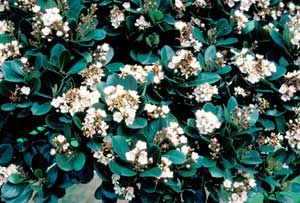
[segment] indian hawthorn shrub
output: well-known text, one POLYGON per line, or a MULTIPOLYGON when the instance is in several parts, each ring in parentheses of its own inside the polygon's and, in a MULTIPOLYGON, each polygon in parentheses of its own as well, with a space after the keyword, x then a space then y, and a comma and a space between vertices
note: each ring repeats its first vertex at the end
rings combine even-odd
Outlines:
POLYGON ((74 184, 87 183, 95 176, 104 182, 95 190, 95 198, 109 203, 124 199, 134 202, 152 203, 186 202, 261 203, 292 202, 293 198, 282 191, 299 192, 300 185, 293 180, 300 174, 300 50, 300 1, 280 0, 112 0, 0 0, 0 177, 1 201, 12 203, 28 202, 32 198, 36 203, 55 202, 65 195, 66 189, 74 184))

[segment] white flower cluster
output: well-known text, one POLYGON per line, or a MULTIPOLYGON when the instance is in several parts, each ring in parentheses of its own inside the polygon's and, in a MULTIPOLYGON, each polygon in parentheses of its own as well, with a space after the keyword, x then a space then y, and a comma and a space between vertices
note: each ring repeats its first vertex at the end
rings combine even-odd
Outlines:
MULTIPOLYGON (((174 122, 170 122, 169 126, 157 132, 154 138, 154 142, 158 144, 159 144, 163 143, 166 139, 173 144, 175 148, 176 147, 181 144, 187 144, 187 139, 185 135, 184 136, 184 132, 183 128, 180 127, 178 123, 174 122)), ((166 145, 162 146, 161 146, 164 151, 168 150, 170 148, 166 145)))
POLYGON ((166 116, 170 111, 169 107, 166 105, 158 106, 151 104, 147 103, 145 106, 144 110, 146 111, 148 117, 149 116, 151 118, 156 118, 154 119, 161 117, 161 118, 165 118, 166 116))
POLYGON ((298 90, 299 93, 300 89, 300 71, 298 70, 294 70, 296 71, 286 73, 284 77, 285 81, 281 86, 279 90, 279 91, 282 95, 281 98, 283 101, 287 101, 291 100, 291 99, 298 90))
POLYGON ((260 79, 264 79, 265 77, 270 76, 277 70, 275 63, 271 62, 267 60, 261 55, 257 54, 255 55, 251 54, 247 48, 243 48, 240 53, 233 52, 235 53, 234 60, 233 64, 238 67, 242 73, 247 74, 246 78, 249 82, 253 84, 257 83, 260 79))
POLYGON ((270 0, 229 0, 227 1, 226 1, 228 6, 230 7, 234 7, 236 3, 240 2, 240 6, 239 9, 241 9, 243 11, 249 11, 249 10, 252 5, 256 5, 257 7, 264 8, 268 8, 268 7, 270 4, 270 0))
POLYGON ((213 85, 211 85, 208 83, 204 83, 196 87, 195 88, 193 91, 193 95, 194 95, 197 102, 204 102, 211 101, 213 95, 217 95, 218 94, 218 90, 217 86, 213 85))
POLYGON ((69 90, 61 96, 53 99, 51 103, 52 107, 59 108, 60 113, 69 113, 73 116, 76 112, 82 112, 86 109, 90 107, 94 104, 98 102, 100 97, 100 93, 97 90, 93 91, 88 90, 87 86, 80 86, 80 88, 74 88, 69 90))
POLYGON ((248 198, 248 193, 247 195, 248 190, 252 189, 252 188, 256 187, 256 183, 255 179, 251 178, 250 177, 249 175, 245 175, 245 180, 240 182, 241 181, 236 181, 232 182, 231 180, 227 179, 224 180, 223 185, 226 190, 231 193, 230 197, 229 198, 228 203, 244 203, 246 202, 248 198))
POLYGON ((133 76, 139 84, 142 84, 146 82, 146 79, 148 75, 148 72, 143 66, 139 65, 129 65, 127 64, 119 70, 121 71, 120 76, 122 79, 128 75, 129 75, 133 76))
POLYGON ((93 157, 98 160, 96 161, 104 165, 107 165, 115 158, 114 153, 112 149, 112 140, 110 136, 105 136, 103 139, 102 147, 100 149, 93 151, 93 157))
POLYGON ((171 162, 168 158, 165 157, 162 157, 161 160, 161 162, 159 166, 162 170, 162 172, 160 176, 159 175, 158 179, 164 179, 166 182, 168 178, 169 179, 170 179, 174 177, 174 173, 170 168, 172 164, 172 160, 171 162))
POLYGON ((119 7, 115 6, 114 5, 113 9, 110 10, 110 20, 111 24, 115 30, 116 29, 119 28, 121 25, 125 20, 125 16, 122 10, 119 9, 119 7))
POLYGON ((114 111, 113 116, 113 120, 117 122, 122 122, 120 121, 125 120, 126 125, 129 125, 133 123, 135 118, 137 109, 139 108, 140 98, 137 91, 131 90, 125 90, 123 86, 119 85, 115 86, 108 86, 104 88, 105 98, 106 103, 108 106, 110 111, 114 111))
POLYGON ((21 94, 24 94, 22 95, 28 96, 29 95, 31 90, 30 87, 24 86, 20 89, 21 94))
POLYGON ((296 150, 300 150, 300 119, 298 118, 297 118, 293 121, 294 120, 289 120, 288 127, 289 127, 287 131, 286 132, 285 139, 287 139, 290 146, 296 150))
POLYGON ((241 31, 242 30, 247 27, 246 26, 246 25, 248 21, 248 17, 241 11, 239 10, 235 10, 234 15, 234 17, 237 23, 237 28, 240 35, 241 31))
POLYGON ((19 173, 19 167, 14 164, 11 164, 6 167, 0 166, 0 187, 8 181, 8 177, 13 174, 18 173, 19 173))
POLYGON ((102 68, 105 64, 107 55, 110 48, 109 44, 105 43, 101 45, 98 45, 96 50, 94 51, 92 55, 93 57, 93 63, 88 66, 88 68, 80 72, 80 75, 85 79, 83 82, 83 84, 87 85, 89 88, 95 90, 96 88, 96 84, 101 81, 102 77, 104 76, 104 72, 102 68))
POLYGON ((148 164, 152 162, 151 159, 148 159, 148 154, 146 150, 147 150, 147 143, 139 140, 140 141, 137 141, 135 148, 130 151, 126 152, 125 154, 127 161, 131 162, 138 166, 139 166, 139 168, 147 166, 148 164))
POLYGON ((205 134, 204 135, 213 133, 215 130, 220 128, 221 127, 221 123, 216 115, 211 112, 207 112, 202 109, 203 110, 197 110, 195 114, 196 116, 196 126, 201 134, 205 134))
POLYGON ((279 133, 275 133, 273 132, 269 135, 271 136, 264 137, 264 140, 263 141, 265 145, 270 145, 274 147, 276 149, 282 148, 282 144, 284 139, 284 136, 279 133))
POLYGON ((181 21, 177 21, 174 26, 175 26, 176 29, 180 31, 180 36, 179 41, 180 39, 181 46, 186 47, 193 47, 195 51, 200 51, 201 47, 202 47, 202 43, 194 38, 192 31, 193 27, 189 24, 185 22, 181 21))
POLYGON ((0 20, 0 34, 4 34, 9 31, 9 27, 7 21, 6 20, 2 20, 1 22, 0 20))
POLYGON ((9 1, 7 0, 0 0, 0 12, 3 12, 10 9, 9 5, 9 1))
POLYGON ((204 8, 208 5, 206 1, 207 0, 196 0, 192 3, 195 5, 196 5, 196 7, 204 8))
POLYGON ((18 50, 22 47, 21 46, 18 41, 14 40, 13 41, 5 43, 0 42, 0 67, 6 59, 20 55, 20 51, 18 50))
POLYGON ((36 27, 41 27, 41 33, 43 38, 48 38, 49 42, 51 40, 48 36, 54 33, 55 33, 57 37, 64 37, 68 38, 69 34, 68 33, 70 29, 69 26, 68 22, 63 22, 63 18, 60 14, 60 12, 59 8, 55 7, 51 8, 45 10, 45 13, 40 12, 40 7, 36 5, 33 9, 34 12, 39 14, 40 15, 35 17, 36 25, 33 26, 36 27))
POLYGON ((184 76, 187 79, 192 76, 194 76, 198 74, 198 70, 199 72, 201 69, 199 61, 194 57, 192 52, 188 50, 180 49, 182 50, 177 51, 175 57, 174 55, 172 59, 169 63, 168 66, 170 69, 174 69, 174 71, 175 73, 180 72, 180 74, 184 76))
POLYGON ((291 42, 296 48, 300 48, 300 6, 297 6, 297 10, 294 14, 290 16, 290 20, 287 24, 289 28, 289 30, 291 37, 291 42))
POLYGON ((28 99, 29 94, 30 96, 30 91, 31 91, 30 87, 24 86, 20 87, 19 85, 16 85, 15 89, 11 94, 9 98, 11 102, 20 102, 28 99))
POLYGON ((239 96, 246 97, 248 95, 245 89, 239 86, 235 87, 234 88, 234 94, 235 96, 239 96))
POLYGON ((50 152, 51 155, 55 155, 57 153, 62 153, 70 156, 71 155, 73 154, 73 150, 70 148, 70 144, 67 140, 67 138, 63 135, 60 134, 56 136, 52 139, 52 145, 55 147, 51 149, 50 152))
MULTIPOLYGON (((186 163, 185 167, 189 169, 190 165, 188 162, 195 162, 197 161, 199 157, 198 153, 193 151, 195 150, 188 145, 188 141, 187 138, 184 134, 183 128, 180 127, 178 123, 174 122, 170 122, 169 126, 157 132, 154 137, 154 142, 160 146, 162 152, 165 152, 175 147, 176 148, 183 153, 186 157, 186 163)), ((160 177, 158 178, 172 178, 173 176, 173 172, 170 168, 172 164, 172 162, 168 159, 166 157, 162 157, 160 167, 162 169, 162 173, 160 177)))
POLYGON ((112 178, 112 182, 114 186, 115 195, 116 194, 122 196, 126 199, 125 200, 131 201, 135 196, 134 193, 134 188, 130 186, 126 187, 124 187, 120 186, 119 179, 120 181, 120 176, 116 174, 113 174, 111 178, 112 178))
POLYGON ((175 2, 175 6, 176 10, 178 13, 182 13, 185 9, 184 1, 185 2, 184 0, 174 0, 175 2))
POLYGON ((162 80, 164 79, 164 73, 162 69, 162 66, 160 64, 156 63, 152 65, 149 65, 145 66, 145 70, 148 72, 152 72, 154 74, 153 81, 155 84, 159 84, 161 81, 162 80))
POLYGON ((151 24, 147 21, 146 20, 144 16, 142 15, 141 14, 140 18, 136 19, 136 22, 133 24, 137 27, 138 27, 139 30, 146 30, 146 29, 151 27, 151 24))
POLYGON ((103 121, 103 118, 107 117, 107 115, 105 111, 101 109, 90 108, 87 110, 87 114, 85 117, 84 122, 82 127, 83 135, 87 137, 92 137, 96 134, 98 134, 104 136, 107 134, 107 130, 109 127, 105 121, 103 121))

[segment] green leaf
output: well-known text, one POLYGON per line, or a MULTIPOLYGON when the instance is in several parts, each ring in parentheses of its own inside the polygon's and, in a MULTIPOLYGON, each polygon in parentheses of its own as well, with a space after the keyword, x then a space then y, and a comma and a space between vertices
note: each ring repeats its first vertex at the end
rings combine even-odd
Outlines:
POLYGON ((219 168, 220 167, 215 166, 213 167, 208 168, 209 171, 212 176, 212 177, 219 178, 224 177, 224 171, 219 168))
POLYGON ((270 31, 270 35, 273 40, 276 44, 282 48, 283 48, 286 53, 290 54, 289 51, 288 51, 282 36, 275 30, 273 29, 270 31))
POLYGON ((14 103, 6 103, 1 105, 1 110, 4 111, 11 111, 15 110, 17 105, 14 103))
POLYGON ((51 110, 52 106, 50 103, 46 103, 40 104, 37 102, 33 103, 33 104, 31 108, 32 114, 38 116, 43 115, 47 113, 51 110))
POLYGON ((227 19, 223 18, 221 19, 219 19, 216 23, 215 25, 217 30, 217 34, 216 32, 217 37, 219 37, 227 35, 231 33, 232 32, 232 28, 230 24, 228 23, 227 19))
POLYGON ((124 137, 122 136, 113 136, 112 139, 112 145, 114 152, 118 153, 117 154, 121 159, 126 161, 126 155, 125 157, 126 152, 130 151, 130 149, 124 137))
POLYGON ((166 45, 162 48, 160 55, 161 55, 161 60, 163 65, 164 64, 166 67, 168 63, 171 59, 172 59, 175 54, 175 53, 171 47, 166 45))
POLYGON ((199 41, 205 44, 208 44, 199 28, 194 28, 192 31, 194 37, 199 41))
POLYGON ((233 44, 238 42, 238 39, 236 38, 226 38, 228 39, 223 39, 217 40, 216 45, 217 46, 224 46, 233 44))
POLYGON ((264 195, 262 193, 258 193, 248 198, 247 203, 263 203, 264 201, 264 195))
POLYGON ((207 83, 211 84, 216 82, 220 80, 221 78, 219 74, 218 73, 208 72, 203 72, 199 73, 195 80, 188 82, 187 82, 185 86, 187 87, 191 87, 203 84, 203 83, 207 83))
POLYGON ((0 155, 1 153, 0 161, 0 165, 7 165, 11 160, 13 156, 13 148, 11 144, 1 144, 0 147, 0 155))
POLYGON ((209 46, 206 50, 204 56, 205 61, 206 65, 207 63, 209 64, 215 60, 217 51, 215 46, 213 45, 209 46))
POLYGON ((80 72, 86 68, 86 64, 84 60, 80 60, 76 62, 70 69, 66 74, 68 76, 73 75, 71 74, 76 74, 80 72))
POLYGON ((5 61, 2 65, 2 70, 4 77, 4 78, 6 81, 15 82, 25 82, 25 74, 23 70, 22 69, 21 65, 15 61, 5 61))
POLYGON ((144 128, 147 124, 147 120, 141 117, 136 117, 133 123, 127 126, 132 129, 137 129, 144 128))
POLYGON ((103 40, 106 36, 106 32, 102 29, 97 29, 91 32, 85 37, 83 41, 98 40, 96 41, 100 40, 103 40))
POLYGON ((74 155, 68 156, 64 154, 56 154, 56 162, 59 167, 60 168, 65 171, 71 171, 73 170, 78 171, 82 169, 85 163, 86 158, 84 153, 80 152, 76 152, 74 155))
POLYGON ((20 174, 16 173, 13 174, 8 177, 8 181, 13 184, 19 184, 26 180, 26 178, 20 174))
POLYGON ((184 154, 181 152, 177 150, 172 150, 168 151, 166 154, 162 155, 172 161, 173 164, 181 164, 185 163, 186 159, 185 154, 184 154))
POLYGON ((233 96, 232 95, 228 101, 227 106, 227 110, 229 113, 233 111, 234 109, 234 108, 238 107, 238 103, 235 97, 233 96))
POLYGON ((125 66, 124 65, 123 63, 115 62, 117 63, 113 63, 106 65, 106 68, 112 73, 114 73, 120 71, 121 68, 125 66))
POLYGON ((255 150, 251 150, 247 152, 241 156, 241 161, 240 159, 241 163, 243 163, 249 165, 256 165, 262 163, 262 159, 261 158, 259 152, 258 152, 255 150))
POLYGON ((123 176, 131 177, 136 175, 137 173, 134 171, 120 164, 115 160, 114 160, 109 163, 109 167, 112 172, 117 174, 123 176))
POLYGON ((242 31, 243 34, 247 34, 251 32, 256 28, 257 22, 256 20, 251 20, 253 21, 248 21, 246 24, 246 26, 242 31))
POLYGON ((161 175, 162 171, 162 169, 158 167, 153 167, 155 168, 151 168, 146 170, 139 175, 142 177, 159 177, 161 175))

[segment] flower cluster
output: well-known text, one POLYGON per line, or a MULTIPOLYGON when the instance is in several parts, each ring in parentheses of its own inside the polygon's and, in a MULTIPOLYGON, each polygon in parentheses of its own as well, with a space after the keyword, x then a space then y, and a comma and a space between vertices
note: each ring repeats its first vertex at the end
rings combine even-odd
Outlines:
POLYGON ((251 119, 250 115, 254 112, 255 108, 253 105, 249 105, 248 107, 244 106, 242 108, 238 107, 235 107, 231 113, 232 122, 237 126, 242 129, 244 129, 244 130, 249 128, 250 121, 251 119))
POLYGON ((51 155, 55 155, 57 153, 65 154, 65 155, 69 156, 73 155, 74 152, 71 147, 70 144, 67 139, 64 135, 58 134, 60 135, 55 136, 51 141, 54 148, 51 149, 50 152, 51 155))
POLYGON ((55 7, 46 9, 45 13, 41 12, 39 7, 34 7, 33 11, 39 15, 35 17, 36 22, 33 26, 32 36, 33 35, 34 36, 41 33, 42 34, 41 38, 47 38, 49 42, 53 39, 50 36, 54 34, 58 37, 63 37, 68 38, 69 36, 68 31, 69 33, 70 28, 69 27, 69 23, 63 21, 63 17, 60 13, 60 12, 59 8, 55 7))
POLYGON ((130 75, 134 77, 138 83, 142 84, 146 82, 146 79, 148 75, 148 72, 143 66, 139 65, 128 65, 128 64, 119 70, 121 71, 120 76, 122 78, 123 78, 128 75, 130 75))
POLYGON ((194 57, 192 52, 188 50, 182 49, 178 51, 177 50, 176 54, 169 63, 168 66, 170 69, 174 69, 175 74, 176 73, 180 72, 179 73, 187 79, 192 76, 194 76, 198 74, 198 73, 201 69, 199 61, 194 57))
POLYGON ((248 197, 248 190, 252 189, 252 188, 256 187, 256 183, 255 179, 252 178, 248 175, 250 174, 243 174, 244 178, 244 180, 242 181, 236 181, 232 182, 232 181, 228 179, 224 180, 223 185, 226 190, 231 194, 228 200, 228 203, 244 203, 247 201, 248 197))
POLYGON ((235 53, 233 64, 239 68, 241 72, 247 75, 246 78, 250 83, 254 84, 260 81, 260 80, 272 75, 272 73, 276 72, 276 66, 274 63, 267 60, 261 55, 258 54, 254 55, 250 53, 248 49, 244 48, 243 48, 240 53, 235 53))
POLYGON ((164 72, 162 70, 162 65, 158 64, 160 63, 154 63, 156 64, 150 65, 145 66, 145 70, 148 72, 152 72, 154 76, 153 75, 153 80, 154 84, 159 84, 162 82, 160 81, 164 79, 164 72))
POLYGON ((281 99, 284 101, 289 101, 293 97, 295 93, 300 91, 300 71, 298 70, 294 70, 293 72, 289 72, 284 75, 284 79, 285 81, 281 86, 279 89, 279 92, 282 94, 281 99))
POLYGON ((87 86, 80 86, 80 88, 75 88, 71 89, 65 93, 61 94, 63 95, 58 97, 52 100, 51 105, 56 108, 58 108, 61 113, 70 113, 70 115, 74 115, 77 112, 82 112, 86 109, 90 107, 94 104, 98 102, 100 97, 100 93, 97 90, 93 91, 88 90, 87 86))
POLYGON ((218 93, 218 88, 216 86, 208 84, 209 83, 204 83, 198 86, 194 89, 193 94, 194 95, 197 102, 207 102, 212 100, 213 95, 217 95, 218 93))
POLYGON ((125 200, 131 201, 135 196, 134 193, 134 188, 130 186, 126 187, 121 186, 119 182, 119 181, 121 177, 119 175, 115 174, 113 174, 111 178, 112 178, 112 182, 114 186, 115 195, 116 194, 122 196, 126 199, 125 200))
POLYGON ((6 167, 0 166, 0 187, 8 181, 8 177, 13 174, 18 173, 19 173, 19 167, 14 164, 10 164, 10 165, 6 167))
POLYGON ((285 139, 287 139, 290 146, 296 150, 300 150, 300 119, 298 118, 294 119, 296 120, 289 120, 288 124, 289 130, 286 131, 285 139))
POLYGON ((100 46, 101 45, 98 45, 95 51, 92 56, 93 56, 93 63, 90 64, 87 69, 84 69, 84 70, 80 72, 80 74, 84 79, 83 84, 87 85, 90 88, 94 90, 97 83, 101 81, 101 80, 104 75, 103 67, 105 64, 107 55, 110 48, 108 44, 106 43, 105 43, 100 46))
POLYGON ((210 144, 209 143, 208 147, 211 151, 210 154, 213 160, 214 159, 218 159, 220 155, 221 146, 220 143, 217 138, 212 138, 210 144))
POLYGON ((107 165, 115 158, 114 153, 112 149, 111 137, 110 136, 106 136, 103 138, 103 142, 101 148, 94 151, 93 152, 93 156, 97 161, 98 162, 104 165, 107 165))
POLYGON ((5 60, 15 57, 20 55, 20 50, 21 46, 18 41, 14 40, 13 41, 5 43, 0 42, 0 68, 1 66, 5 60))
POLYGON ((11 102, 20 102, 28 99, 29 94, 30 96, 30 91, 31 91, 30 87, 24 86, 20 87, 19 85, 16 85, 16 87, 14 91, 15 92, 12 92, 9 98, 11 102))
POLYGON ((134 163, 137 167, 139 169, 147 167, 148 164, 152 162, 151 160, 153 159, 149 158, 148 159, 147 147, 147 143, 139 140, 136 144, 134 149, 125 153, 126 159, 130 162, 134 163))
POLYGON ((136 112, 139 107, 140 99, 140 97, 136 91, 130 90, 125 90, 123 86, 119 85, 115 86, 109 86, 105 87, 104 91, 105 95, 105 100, 109 110, 114 112, 113 115, 113 120, 119 123, 123 120, 125 120, 126 125, 129 125, 133 123, 135 118, 136 112))
POLYGON ((122 10, 120 10, 120 8, 116 6, 114 6, 110 11, 110 18, 111 24, 115 30, 116 29, 119 28, 121 25, 125 20, 125 16, 122 10))
POLYGON ((196 116, 196 126, 201 134, 210 134, 214 132, 217 129, 221 127, 221 123, 216 115, 211 112, 206 112, 206 111, 202 109, 203 110, 197 110, 195 114, 196 116))
POLYGON ((194 38, 192 31, 193 27, 187 23, 182 21, 177 21, 175 24, 175 28, 179 30, 180 32, 180 37, 179 39, 181 46, 186 47, 188 47, 193 46, 193 47, 195 51, 199 51, 201 49, 202 45, 202 43, 194 38))
POLYGON ((162 117, 160 118, 165 118, 166 116, 170 111, 169 107, 166 105, 158 106, 151 104, 147 103, 149 104, 146 104, 144 109, 146 112, 147 116, 149 116, 151 118, 157 118, 162 117))
POLYGON ((84 136, 88 137, 92 137, 96 134, 98 134, 104 136, 108 133, 106 132, 109 127, 105 121, 103 121, 103 118, 107 117, 106 112, 101 109, 89 108, 86 112, 88 113, 86 114, 82 128, 82 129, 84 136))

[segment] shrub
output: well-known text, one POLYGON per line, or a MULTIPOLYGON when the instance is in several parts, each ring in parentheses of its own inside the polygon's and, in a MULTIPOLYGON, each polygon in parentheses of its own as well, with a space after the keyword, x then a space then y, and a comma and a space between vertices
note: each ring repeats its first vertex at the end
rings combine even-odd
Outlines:
POLYGON ((64 195, 66 189, 74 184, 87 183, 94 177, 94 171, 103 182, 95 191, 95 198, 107 202, 116 202, 118 198, 135 202, 226 202, 231 203, 254 202, 293 202, 292 196, 284 191, 297 192, 300 186, 294 179, 299 175, 300 125, 299 93, 300 89, 300 6, 298 1, 262 0, 214 0, 130 0, 126 1, 106 0, 0 0, 0 7, 0 154, 0 176, 1 198, 4 202, 28 202, 33 196, 34 202, 55 202, 64 195))

